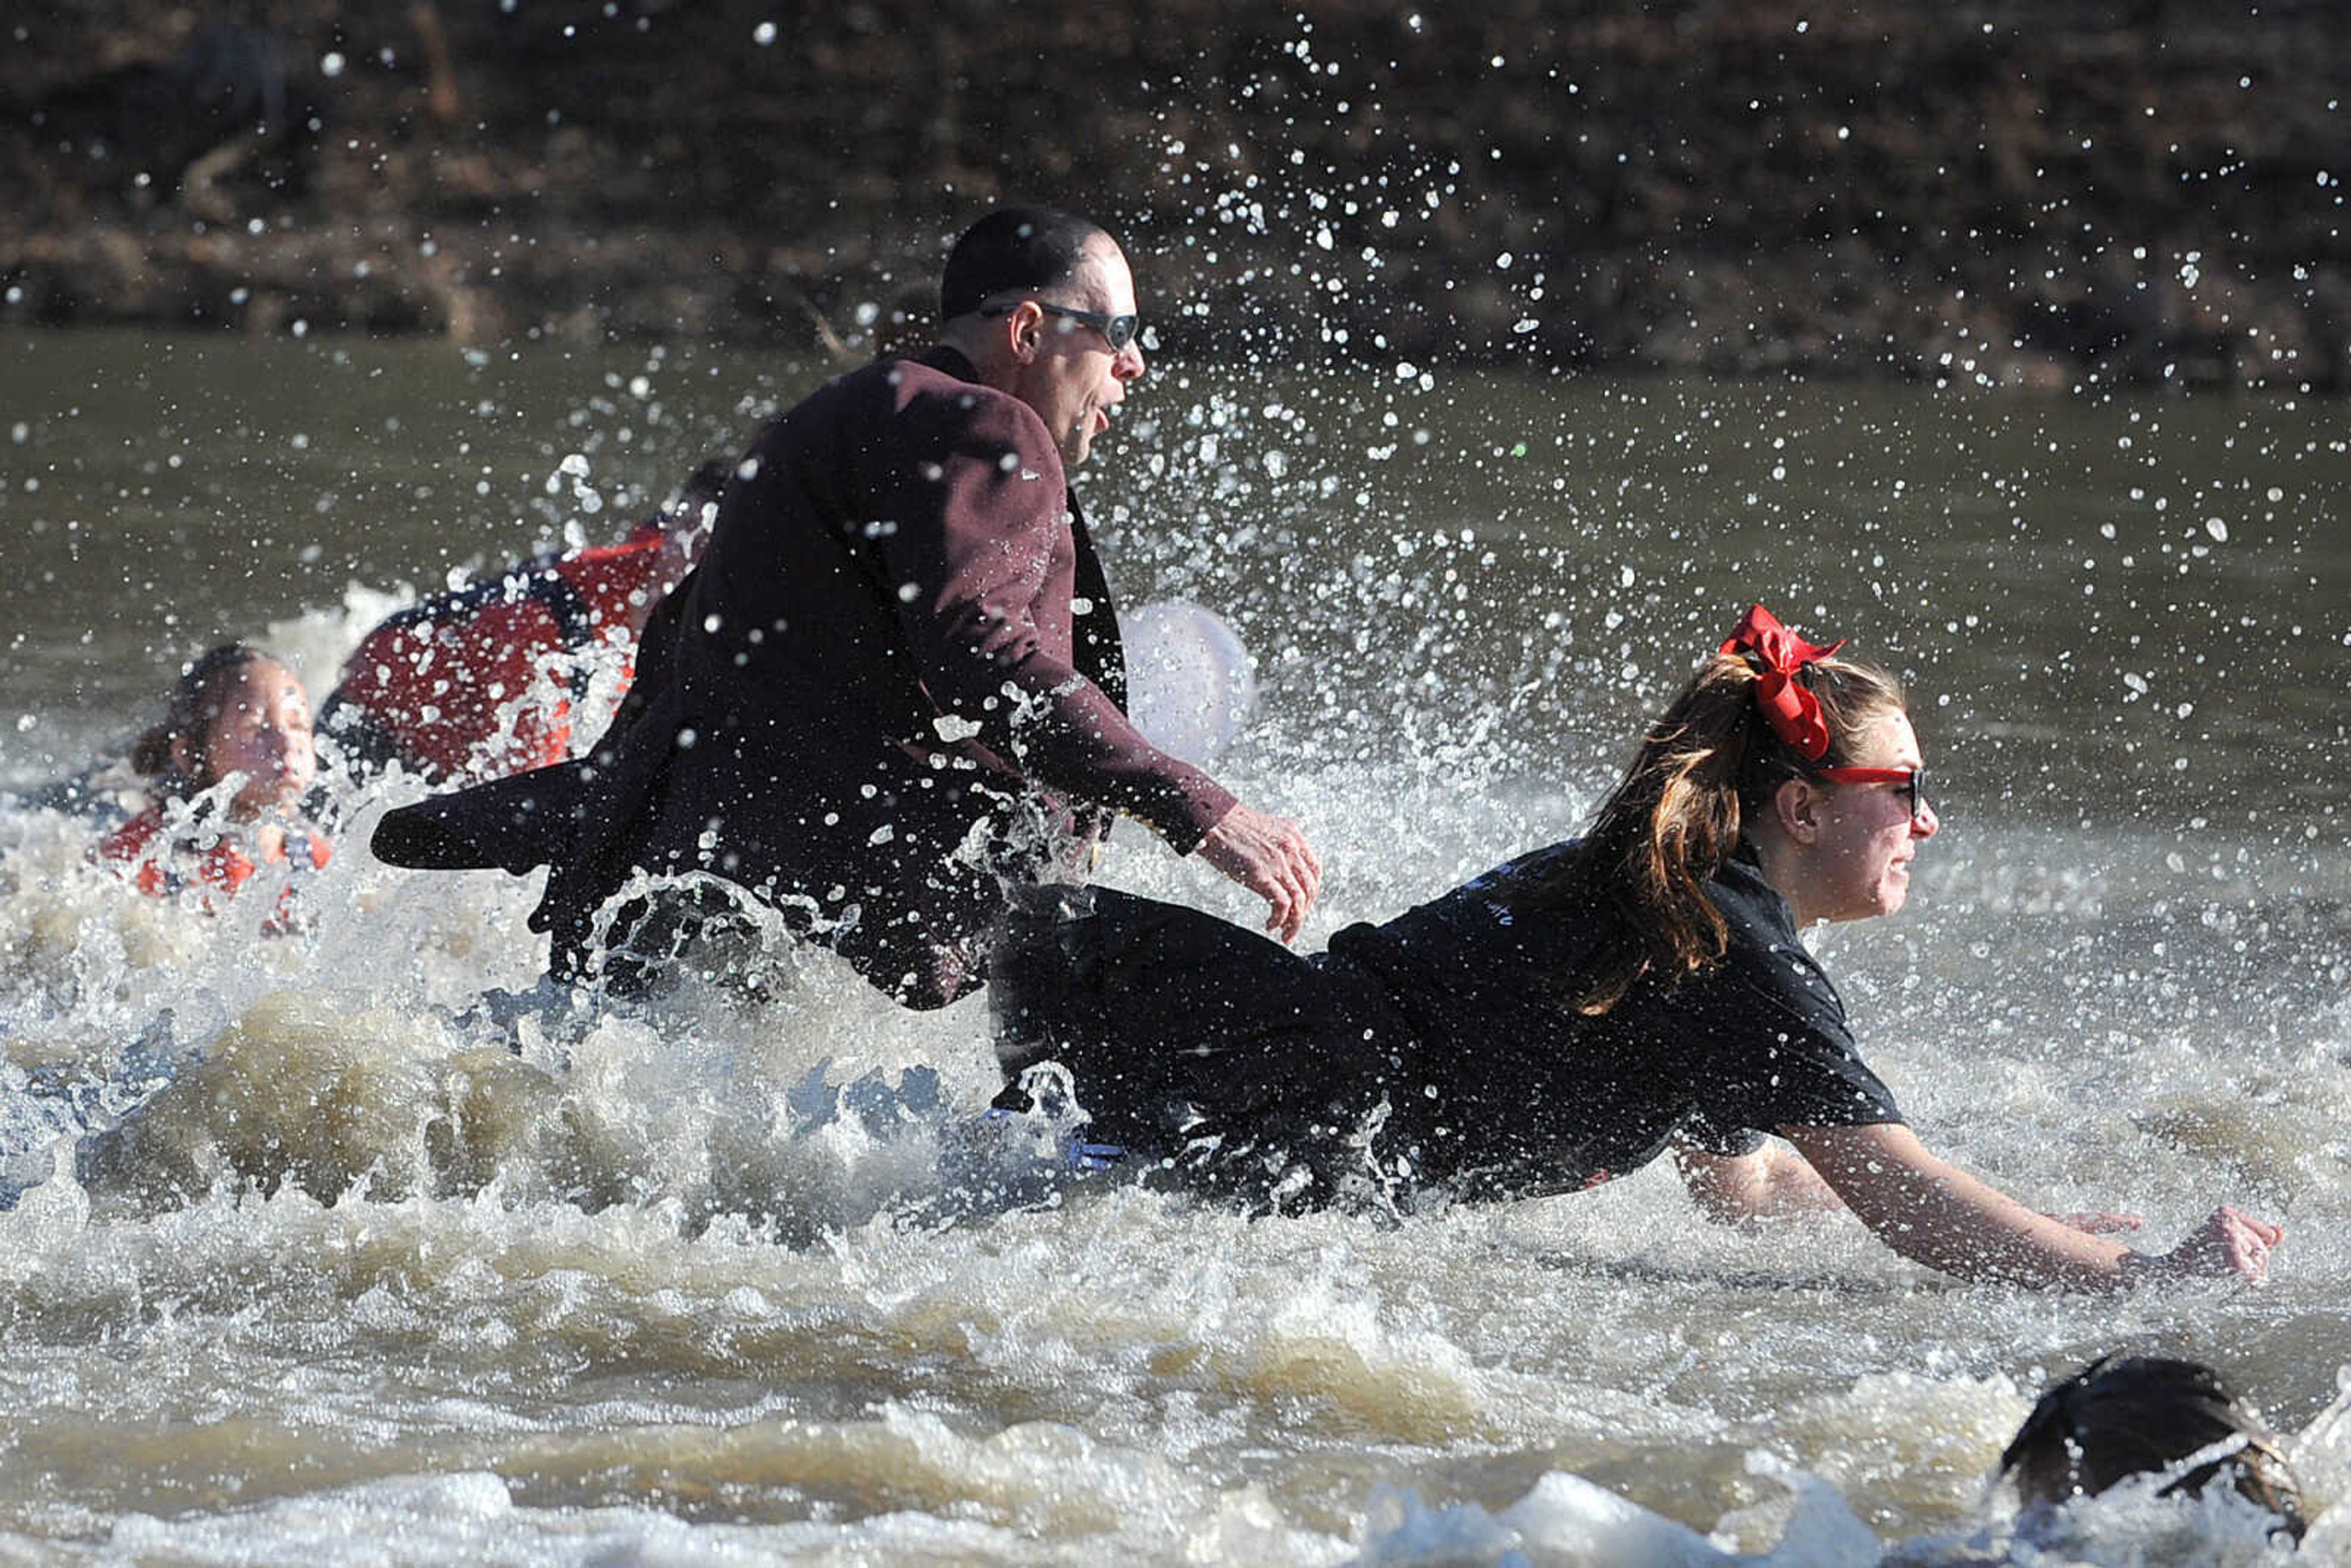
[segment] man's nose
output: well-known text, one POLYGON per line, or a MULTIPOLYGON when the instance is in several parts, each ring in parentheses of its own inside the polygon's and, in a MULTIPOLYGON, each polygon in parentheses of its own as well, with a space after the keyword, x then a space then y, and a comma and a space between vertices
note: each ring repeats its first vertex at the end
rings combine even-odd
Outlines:
POLYGON ((1123 382, 1140 378, 1144 373, 1146 366, 1140 337, 1129 342, 1125 349, 1114 357, 1113 370, 1113 376, 1123 382))
POLYGON ((1913 817, 1911 824, 1911 836, 1921 840, 1933 837, 1939 830, 1939 816, 1931 803, 1922 801, 1917 814, 1913 817))

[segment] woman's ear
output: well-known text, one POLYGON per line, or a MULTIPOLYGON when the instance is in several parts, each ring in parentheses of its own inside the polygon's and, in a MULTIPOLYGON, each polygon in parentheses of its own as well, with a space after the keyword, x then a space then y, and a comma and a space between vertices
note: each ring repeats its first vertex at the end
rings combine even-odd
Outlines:
POLYGON ((1810 779, 1792 778, 1783 781, 1771 797, 1772 819, 1782 834, 1792 843, 1808 846, 1817 840, 1821 826, 1822 792, 1810 779))
POLYGON ((172 772, 180 779, 193 781, 196 778, 199 765, 195 747, 186 733, 173 735, 170 746, 170 758, 172 772))

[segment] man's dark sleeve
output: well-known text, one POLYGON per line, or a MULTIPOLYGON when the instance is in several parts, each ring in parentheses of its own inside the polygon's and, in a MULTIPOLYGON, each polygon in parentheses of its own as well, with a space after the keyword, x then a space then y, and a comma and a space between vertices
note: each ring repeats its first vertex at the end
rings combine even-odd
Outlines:
POLYGON ((567 857, 574 841, 589 775, 584 763, 576 759, 434 796, 386 812, 371 836, 371 852, 387 864, 423 870, 499 869, 518 876, 567 857))
POLYGON ((1121 810, 1144 821, 1180 852, 1189 852, 1232 805, 1235 798, 1201 771, 1152 747, 1108 696, 1047 643, 1046 627, 1058 646, 1071 646, 1071 607, 1052 580, 1055 555, 1071 552, 1067 502, 1059 455, 1036 413, 1014 399, 975 387, 914 397, 871 455, 868 493, 883 498, 882 516, 869 521, 898 599, 900 622, 925 687, 946 716, 943 742, 972 736, 1052 789, 1121 810))

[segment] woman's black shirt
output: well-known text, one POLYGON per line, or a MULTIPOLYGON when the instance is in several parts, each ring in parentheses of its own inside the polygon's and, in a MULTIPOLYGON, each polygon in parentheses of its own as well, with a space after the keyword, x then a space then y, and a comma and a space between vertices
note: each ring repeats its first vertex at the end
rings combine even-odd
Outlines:
POLYGON ((1475 1198, 1528 1196, 1591 1186, 1646 1164, 1676 1138, 1722 1155, 1752 1152, 1763 1133, 1786 1125, 1823 1126, 1895 1123, 1903 1120, 1889 1091, 1859 1058, 1837 990, 1800 943, 1790 907, 1751 861, 1734 857, 1707 886, 1729 931, 1727 951, 1716 965, 1670 984, 1646 975, 1606 1014, 1585 1016, 1575 1005, 1604 952, 1607 923, 1576 902, 1547 894, 1579 848, 1571 841, 1531 852, 1381 925, 1355 925, 1333 936, 1324 966, 1355 967, 1375 979, 1408 1027, 1409 1040, 1389 1077, 1384 1166, 1475 1198))

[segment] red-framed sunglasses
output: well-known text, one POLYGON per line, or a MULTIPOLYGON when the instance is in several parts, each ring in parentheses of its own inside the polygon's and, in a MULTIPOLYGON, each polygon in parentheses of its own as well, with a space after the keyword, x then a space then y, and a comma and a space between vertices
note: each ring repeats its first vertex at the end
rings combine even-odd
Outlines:
POLYGON ((1881 783, 1897 784, 1905 786, 1912 823, 1922 823, 1928 808, 1925 768, 1853 767, 1824 767, 1817 770, 1821 776, 1832 781, 1844 784, 1881 783))

